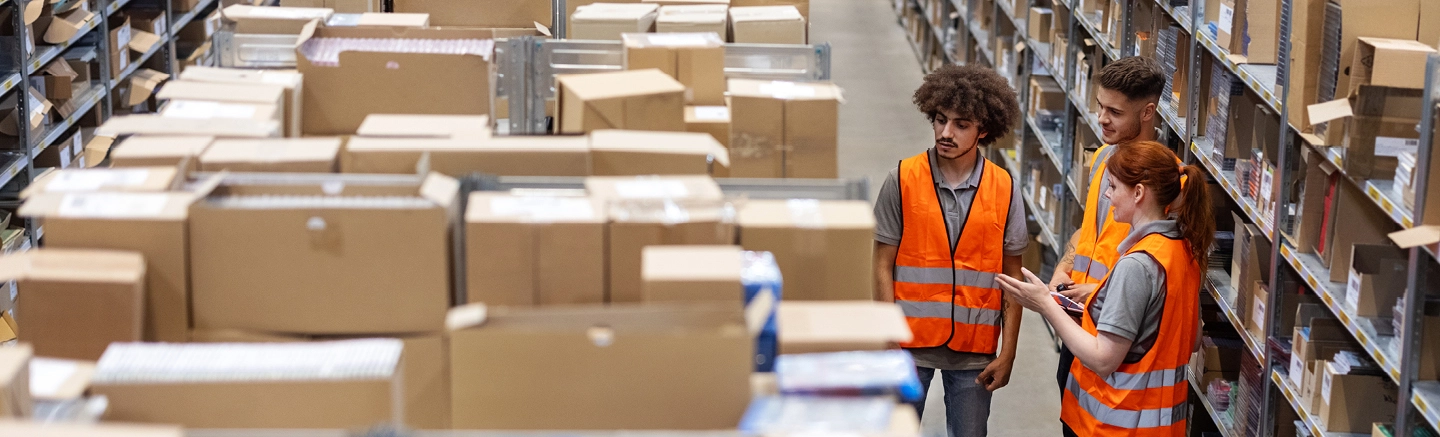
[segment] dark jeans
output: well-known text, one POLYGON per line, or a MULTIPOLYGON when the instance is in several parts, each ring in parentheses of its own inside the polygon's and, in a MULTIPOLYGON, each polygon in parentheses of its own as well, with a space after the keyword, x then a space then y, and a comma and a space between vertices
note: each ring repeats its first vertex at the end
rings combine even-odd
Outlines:
MULTIPOLYGON (((982 370, 964 371, 940 370, 943 385, 946 420, 950 437, 985 437, 988 432, 987 424, 991 405, 992 393, 976 381, 982 370)), ((918 366, 917 372, 922 384, 922 396, 914 405, 917 412, 923 417, 926 400, 931 383, 937 370, 918 366)))
MULTIPOLYGON (((1062 345, 1059 355, 1059 361, 1057 371, 1057 380, 1060 390, 1061 397, 1063 402, 1064 394, 1069 377, 1070 368, 1075 358, 1073 354, 1067 347, 1062 345)), ((1062 432, 1064 437, 1077 437, 1073 430, 1062 421, 1062 432)))

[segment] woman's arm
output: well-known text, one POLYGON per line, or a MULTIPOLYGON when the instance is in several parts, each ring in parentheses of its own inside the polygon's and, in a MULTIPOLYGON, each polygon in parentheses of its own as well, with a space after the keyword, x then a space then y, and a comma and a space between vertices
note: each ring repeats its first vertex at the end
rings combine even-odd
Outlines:
POLYGON ((1081 326, 1068 316, 1050 294, 1044 282, 1027 269, 1021 269, 1027 281, 1010 278, 1004 275, 996 276, 1001 288, 1013 299, 1022 305, 1042 315, 1052 326, 1072 352, 1085 366, 1103 377, 1108 376, 1121 364, 1133 341, 1117 335, 1102 331, 1098 336, 1089 334, 1081 326))

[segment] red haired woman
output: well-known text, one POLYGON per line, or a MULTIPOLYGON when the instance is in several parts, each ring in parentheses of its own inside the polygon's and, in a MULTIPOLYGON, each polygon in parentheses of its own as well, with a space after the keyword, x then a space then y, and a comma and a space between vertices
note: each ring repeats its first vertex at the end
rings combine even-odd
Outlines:
POLYGON ((1199 332, 1199 291, 1208 252, 1214 237, 1214 224, 1204 175, 1197 166, 1178 165, 1175 154, 1157 142, 1141 141, 1121 145, 1106 166, 1111 188, 1104 194, 1113 203, 1115 221, 1129 223, 1132 229, 1119 248, 1123 255, 1092 296, 1087 299, 1079 323, 1066 314, 1043 282, 1026 269, 1024 282, 1001 275, 996 279, 1011 298, 1045 317, 1078 359, 1072 364, 1062 403, 1062 421, 1079 436, 1184 436, 1188 397, 1186 369, 1199 332))

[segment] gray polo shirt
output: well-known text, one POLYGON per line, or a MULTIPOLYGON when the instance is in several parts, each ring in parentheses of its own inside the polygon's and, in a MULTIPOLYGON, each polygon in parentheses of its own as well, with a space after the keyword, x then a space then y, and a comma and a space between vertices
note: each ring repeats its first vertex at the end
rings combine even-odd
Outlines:
MULTIPOLYGON (((1097 291, 1091 311, 1098 331, 1110 333, 1133 341, 1125 362, 1133 362, 1142 357, 1155 343, 1165 302, 1165 273, 1157 260, 1143 253, 1134 253, 1123 256, 1118 260, 1107 281, 1097 291)), ((1158 220, 1133 229, 1119 247, 1119 252, 1126 252, 1148 234, 1159 233, 1170 238, 1181 238, 1177 223, 1173 220, 1158 220)))
MULTIPOLYGON (((932 177, 935 182, 952 250, 957 244, 981 179, 982 160, 976 159, 976 168, 967 179, 954 188, 946 182, 938 165, 932 165, 932 177)), ((875 207, 876 224, 874 239, 880 243, 895 246, 899 245, 903 229, 903 205, 901 199, 897 168, 891 170, 881 188, 875 207)), ((994 359, 994 355, 956 352, 944 346, 930 348, 918 348, 910 349, 918 366, 946 370, 981 370, 994 359)), ((1028 245, 1029 237, 1019 186, 1012 186, 1009 214, 1006 220, 1003 253, 1008 256, 1021 256, 1028 245)), ((938 161, 933 148, 928 151, 932 163, 938 161)))

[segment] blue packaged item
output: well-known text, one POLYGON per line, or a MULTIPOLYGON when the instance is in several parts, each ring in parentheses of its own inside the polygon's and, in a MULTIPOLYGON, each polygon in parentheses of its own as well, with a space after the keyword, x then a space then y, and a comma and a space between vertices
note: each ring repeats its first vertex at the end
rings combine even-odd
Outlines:
POLYGON ((782 277, 774 256, 769 252, 746 251, 742 255, 742 281, 744 288, 747 319, 752 317, 765 320, 763 326, 758 329, 755 350, 756 355, 754 360, 757 372, 773 372, 775 358, 778 351, 778 324, 776 315, 778 304, 782 295, 782 277), (752 311, 765 311, 767 314, 750 314, 752 311), (768 295, 766 299, 756 299, 763 294, 768 295))
POLYGON ((769 396, 756 399, 750 404, 738 428, 743 433, 763 434, 784 433, 837 432, 863 434, 876 434, 885 432, 889 429, 893 411, 896 404, 891 397, 833 397, 811 396, 769 396))
POLYGON ((783 355, 777 357, 775 372, 779 390, 782 395, 873 396, 894 395, 907 402, 919 400, 922 390, 913 359, 909 352, 902 350, 783 355))

